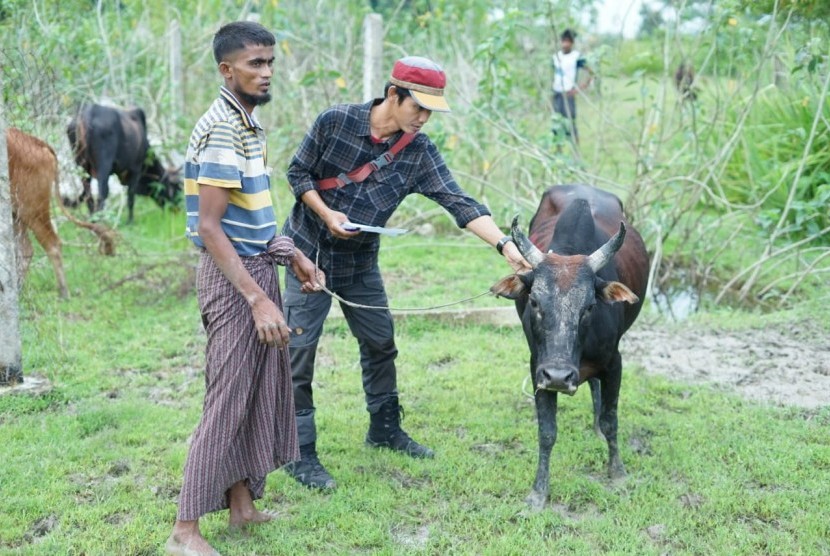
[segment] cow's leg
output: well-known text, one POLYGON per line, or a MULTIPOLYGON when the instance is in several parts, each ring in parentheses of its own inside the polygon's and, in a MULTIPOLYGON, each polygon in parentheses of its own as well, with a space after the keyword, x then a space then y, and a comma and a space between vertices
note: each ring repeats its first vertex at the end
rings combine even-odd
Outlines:
POLYGON ((91 176, 87 176, 82 179, 82 186, 83 190, 79 201, 86 202, 88 209, 91 215, 95 210, 94 199, 91 190, 91 176))
POLYGON ((33 257, 33 248, 28 233, 28 229, 18 217, 13 217, 13 225, 18 251, 17 266, 19 282, 21 287, 27 273, 29 265, 33 257))
POLYGON ((599 378, 592 378, 588 380, 591 392, 594 418, 594 431, 600 438, 605 439, 600 427, 600 416, 602 407, 601 392, 601 384, 599 378))
POLYGON ((621 373, 622 367, 620 355, 618 351, 613 358, 602 378, 601 385, 602 410, 600 417, 600 428, 607 441, 609 453, 608 468, 609 476, 613 479, 623 478, 626 474, 624 466, 620 457, 617 439, 618 423, 617 408, 621 382, 621 373))
POLYGON ((61 298, 68 298, 69 294, 66 282, 62 261, 60 240, 53 226, 48 213, 32 222, 30 226, 36 238, 48 256, 53 266, 58 286, 59 294, 61 298))
POLYGON ((556 440, 557 432, 556 416, 557 404, 557 393, 545 390, 537 390, 535 394, 535 403, 537 415, 539 450, 538 468, 532 490, 525 501, 535 510, 543 509, 547 500, 549 491, 549 477, 550 455, 556 440))
MULTIPOLYGON (((109 194, 108 180, 111 174, 114 162, 114 153, 110 156, 102 156, 98 162, 96 176, 98 183, 99 197, 96 206, 96 210, 103 210, 109 194)), ((101 151, 106 152, 103 148, 101 151)))
POLYGON ((108 198, 109 192, 108 182, 109 176, 104 180, 98 179, 98 184, 99 196, 95 204, 95 211, 101 211, 104 209, 106 200, 108 198))
POLYGON ((134 177, 128 182, 127 187, 128 188, 127 193, 128 217, 128 224, 133 223, 133 210, 136 192, 138 187, 138 183, 141 177, 139 173, 136 173, 134 177))

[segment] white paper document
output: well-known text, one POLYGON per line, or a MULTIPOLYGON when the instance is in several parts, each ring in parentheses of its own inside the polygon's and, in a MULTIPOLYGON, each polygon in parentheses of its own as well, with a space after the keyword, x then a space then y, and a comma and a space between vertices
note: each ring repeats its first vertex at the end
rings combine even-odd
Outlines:
POLYGON ((340 225, 347 231, 357 231, 375 233, 391 236, 398 236, 407 233, 409 230, 398 228, 388 228, 368 225, 350 222, 345 222, 340 225))

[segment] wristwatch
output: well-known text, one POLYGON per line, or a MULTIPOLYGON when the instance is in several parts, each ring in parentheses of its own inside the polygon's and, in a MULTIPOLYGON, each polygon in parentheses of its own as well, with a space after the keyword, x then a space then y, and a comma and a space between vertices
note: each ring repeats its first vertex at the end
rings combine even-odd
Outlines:
POLYGON ((513 242, 513 241, 512 237, 508 236, 503 236, 497 243, 495 247, 499 254, 503 254, 503 249, 505 245, 509 242, 513 242))

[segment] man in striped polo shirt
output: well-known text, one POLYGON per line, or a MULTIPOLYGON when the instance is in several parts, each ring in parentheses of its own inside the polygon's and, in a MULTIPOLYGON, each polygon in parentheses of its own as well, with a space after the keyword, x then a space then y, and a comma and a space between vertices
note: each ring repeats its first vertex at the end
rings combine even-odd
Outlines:
POLYGON ((166 545, 167 553, 185 555, 218 554, 201 535, 198 518, 209 512, 229 508, 229 525, 239 527, 271 520, 273 514, 257 510, 252 501, 262 496, 267 473, 299 457, 287 345, 290 331, 283 316, 276 264, 288 265, 306 293, 317 291, 316 281, 326 279, 288 237, 276 235, 276 223, 266 165, 265 133, 252 113, 255 107, 269 102, 275 39, 271 32, 254 22, 237 22, 223 26, 213 38, 214 55, 224 82, 218 98, 196 125, 189 142, 185 171, 187 217, 186 236, 202 250, 197 277, 197 291, 202 320, 207 334, 206 361, 206 388, 202 418, 193 436, 185 467, 176 523, 166 545))
MULTIPOLYGON (((423 194, 450 212, 458 226, 467 229, 498 250, 515 270, 530 269, 511 239, 496 226, 487 208, 467 194, 457 184, 434 143, 421 130, 433 112, 449 112, 449 107, 443 95, 446 79, 443 69, 431 59, 410 55, 396 61, 382 97, 363 104, 344 104, 333 106, 321 113, 308 131, 291 162, 286 176, 297 200, 282 230, 302 251, 326 272, 329 288, 348 301, 364 305, 387 306, 387 297, 378 264, 379 235, 349 230, 349 223, 383 226, 409 194, 423 194), (387 163, 356 184, 346 175, 389 152, 405 133, 415 137, 387 163)), ((359 347, 366 406, 371 418, 365 441, 369 446, 394 450, 414 458, 433 458, 433 451, 412 439, 401 427, 401 413, 396 378, 396 347, 390 311, 369 310, 340 304, 359 347)), ((335 489, 336 483, 320 461, 316 449, 317 435, 312 387, 317 346, 331 302, 330 297, 305 295, 300 281, 287 271, 285 305, 289 325, 295 332, 289 341, 301 459, 285 468, 300 484, 319 489, 335 489)))

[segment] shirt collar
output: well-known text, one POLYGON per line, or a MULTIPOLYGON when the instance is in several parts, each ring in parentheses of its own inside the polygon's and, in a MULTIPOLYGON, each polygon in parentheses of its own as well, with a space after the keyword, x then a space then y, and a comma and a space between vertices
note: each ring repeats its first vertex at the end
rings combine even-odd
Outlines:
POLYGON ((254 129, 263 129, 253 114, 249 114, 241 104, 234 94, 230 90, 223 86, 220 86, 220 96, 227 102, 230 107, 239 112, 244 124, 249 128, 254 129))

